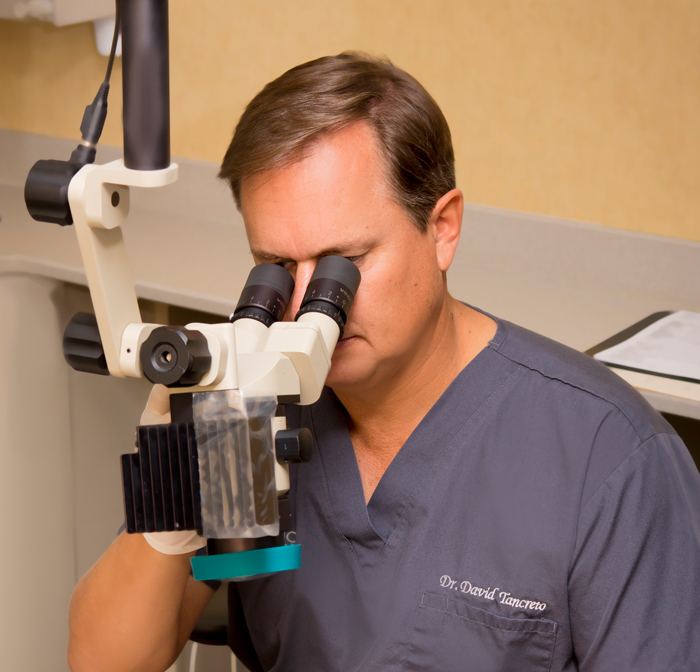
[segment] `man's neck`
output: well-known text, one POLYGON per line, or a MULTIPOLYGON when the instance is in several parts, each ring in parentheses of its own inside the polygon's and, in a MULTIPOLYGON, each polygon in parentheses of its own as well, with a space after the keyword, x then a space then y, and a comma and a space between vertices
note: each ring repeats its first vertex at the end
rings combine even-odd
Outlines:
POLYGON ((418 351, 412 361, 387 383, 369 390, 365 389, 359 394, 343 391, 335 391, 347 413, 348 425, 361 473, 367 502, 384 472, 406 440, 462 369, 485 347, 495 334, 496 326, 492 319, 448 297, 438 319, 433 333, 423 349, 418 351))

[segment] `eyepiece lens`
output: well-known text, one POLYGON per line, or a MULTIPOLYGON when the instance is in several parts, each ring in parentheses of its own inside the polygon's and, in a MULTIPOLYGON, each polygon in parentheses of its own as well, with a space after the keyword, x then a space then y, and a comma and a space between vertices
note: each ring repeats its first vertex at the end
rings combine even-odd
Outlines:
POLYGON ((342 257, 336 256, 326 256, 319 260, 310 281, 296 319, 309 312, 320 312, 328 314, 338 325, 340 329, 340 337, 342 337, 349 312, 352 306, 361 278, 360 272, 352 262, 342 257))
POLYGON ((311 279, 324 278, 335 280, 347 288, 354 298, 360 283, 361 276, 359 271, 354 263, 343 257, 337 256, 328 256, 320 258, 315 268, 311 279))
POLYGON ((294 280, 290 273, 282 267, 272 263, 264 263, 256 266, 252 269, 247 280, 238 303, 231 319, 232 322, 238 319, 251 318, 262 322, 268 326, 284 317, 290 300, 294 290, 294 280))

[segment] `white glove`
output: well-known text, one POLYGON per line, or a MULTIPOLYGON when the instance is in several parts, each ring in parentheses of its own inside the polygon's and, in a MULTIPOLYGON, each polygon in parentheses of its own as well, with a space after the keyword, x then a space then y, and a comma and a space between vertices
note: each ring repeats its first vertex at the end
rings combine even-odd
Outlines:
POLYGON ((168 555, 177 555, 184 554, 196 551, 206 545, 206 540, 198 535, 195 530, 184 530, 180 531, 175 531, 143 533, 143 536, 150 546, 161 553, 168 555))
MULTIPOLYGON (((198 550, 206 545, 206 540, 198 535, 194 530, 145 533, 142 535, 152 548, 166 555, 176 555, 188 553, 198 550)), ((164 385, 156 384, 152 389, 140 420, 140 425, 169 424, 171 421, 169 395, 168 390, 164 385)))

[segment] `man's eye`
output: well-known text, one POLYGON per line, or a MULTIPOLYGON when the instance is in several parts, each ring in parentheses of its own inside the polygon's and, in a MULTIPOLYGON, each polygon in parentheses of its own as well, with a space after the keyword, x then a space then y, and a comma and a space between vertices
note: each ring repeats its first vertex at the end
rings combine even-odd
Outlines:
POLYGON ((348 260, 355 264, 359 263, 362 259, 364 255, 359 255, 355 256, 352 256, 344 257, 348 260))

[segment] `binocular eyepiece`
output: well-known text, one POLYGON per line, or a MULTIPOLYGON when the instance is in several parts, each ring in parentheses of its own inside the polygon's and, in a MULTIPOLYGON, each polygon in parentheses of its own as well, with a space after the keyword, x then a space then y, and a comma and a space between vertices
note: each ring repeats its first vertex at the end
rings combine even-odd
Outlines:
MULTIPOLYGON (((184 387, 198 384, 208 372, 211 359, 205 337, 199 332, 181 327, 167 326, 154 329, 141 347, 140 358, 144 374, 149 381, 172 387, 184 387)), ((341 338, 360 280, 360 273, 353 263, 342 257, 330 256, 321 258, 317 264, 295 320, 307 313, 318 312, 328 315, 338 324, 341 338)), ((279 265, 267 263, 258 265, 252 269, 231 319, 232 322, 245 318, 258 320, 268 327, 285 316, 294 290, 294 279, 288 271, 279 265)))
MULTIPOLYGON (((353 263, 343 257, 335 256, 325 256, 318 261, 295 320, 310 312, 319 312, 329 315, 338 325, 342 337, 348 314, 352 304, 361 279, 359 271, 353 263)), ((287 270, 277 264, 261 264, 253 268, 245 285, 240 299, 230 321, 246 318, 256 319, 268 326, 284 317, 294 290, 294 280, 287 270)))

